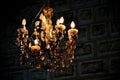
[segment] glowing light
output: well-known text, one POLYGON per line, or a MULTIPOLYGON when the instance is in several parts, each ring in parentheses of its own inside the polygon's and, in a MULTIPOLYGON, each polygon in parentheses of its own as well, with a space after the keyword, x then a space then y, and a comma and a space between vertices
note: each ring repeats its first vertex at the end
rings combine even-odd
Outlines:
POLYGON ((75 24, 73 20, 71 23, 71 28, 75 28, 75 24))
POLYGON ((23 19, 22 21, 22 25, 25 26, 26 24, 26 19, 23 19))
POLYGON ((38 44, 38 40, 36 38, 34 41, 34 44, 38 45, 36 44, 38 44))
POLYGON ((59 21, 59 23, 64 23, 64 18, 62 16, 59 21))

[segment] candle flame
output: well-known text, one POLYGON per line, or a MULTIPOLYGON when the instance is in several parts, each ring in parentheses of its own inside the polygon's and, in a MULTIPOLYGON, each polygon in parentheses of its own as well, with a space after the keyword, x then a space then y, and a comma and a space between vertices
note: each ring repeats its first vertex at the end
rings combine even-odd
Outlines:
POLYGON ((26 25, 26 21, 25 17, 22 21, 22 25, 25 26, 26 25))
POLYGON ((63 23, 64 21, 64 20, 63 16, 62 16, 59 21, 59 23, 63 23))
POLYGON ((51 48, 50 47, 49 43, 48 45, 47 43, 47 49, 51 48))
POLYGON ((75 28, 75 24, 73 20, 71 23, 71 28, 75 28))
POLYGON ((34 41, 34 44, 38 44, 38 40, 36 38, 34 41))

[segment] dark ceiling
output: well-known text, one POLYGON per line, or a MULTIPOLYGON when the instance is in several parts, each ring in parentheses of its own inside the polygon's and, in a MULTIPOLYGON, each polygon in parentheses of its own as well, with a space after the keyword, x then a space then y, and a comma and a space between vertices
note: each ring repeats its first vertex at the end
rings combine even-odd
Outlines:
POLYGON ((2 14, 3 24, 7 25, 8 23, 13 21, 18 14, 20 9, 22 9, 22 8, 26 6, 24 5, 28 2, 26 0, 24 4, 23 2, 22 4, 23 0, 15 0, 17 1, 13 1, 7 2, 3 1, 2 4, 3 4, 1 8, 2 8, 2 14), (3 7, 3 5, 4 5, 4 6, 3 7), (5 5, 6 5, 6 6, 5 7, 5 5))
MULTIPOLYGON (((1 15, 1 20, 3 21, 2 24, 5 25, 6 25, 14 21, 17 21, 18 17, 19 14, 20 16, 20 11, 27 7, 28 6, 30 6, 45 2, 46 1, 48 0, 3 0, 3 2, 1 2, 1 8, 0 6, 1 10, 0 8, 1 12, 0 11, 1 15)), ((111 5, 112 3, 112 6, 117 6, 115 5, 117 4, 113 5, 113 4, 114 1, 112 1, 111 5)), ((55 0, 50 0, 50 2, 53 1, 55 0)))
POLYGON ((0 8, 1 12, 0 10, 0 17, 1 15, 0 19, 2 22, 1 21, 0 31, 1 29, 0 34, 0 39, 2 35, 2 37, 6 37, 4 36, 7 31, 5 30, 8 28, 9 24, 12 25, 10 24, 16 23, 17 25, 19 14, 20 16, 20 11, 24 9, 28 6, 34 5, 39 3, 37 2, 39 1, 40 3, 41 0, 3 0, 3 2, 1 2, 0 8))
POLYGON ((20 13, 20 11, 28 6, 34 5, 38 3, 38 1, 40 2, 42 0, 11 0, 8 2, 6 0, 2 2, 2 6, 1 7, 2 9, 1 14, 2 12, 2 17, 3 25, 5 22, 5 26, 6 25, 11 22, 16 21, 17 17, 20 13))

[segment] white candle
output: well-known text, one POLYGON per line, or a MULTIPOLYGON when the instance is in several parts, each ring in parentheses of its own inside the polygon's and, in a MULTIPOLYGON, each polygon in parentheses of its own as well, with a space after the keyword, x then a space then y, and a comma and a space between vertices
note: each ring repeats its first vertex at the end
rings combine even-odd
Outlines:
POLYGON ((38 44, 38 39, 35 39, 34 42, 35 45, 31 46, 31 50, 34 51, 35 50, 39 51, 40 50, 40 46, 38 45, 39 43, 38 44))
POLYGON ((78 31, 79 30, 75 29, 75 24, 73 20, 71 23, 71 29, 68 30, 68 36, 70 37, 72 35, 77 35, 78 31))
POLYGON ((62 17, 59 19, 57 19, 55 28, 58 30, 62 30, 62 31, 66 29, 65 25, 63 25, 64 21, 64 18, 62 17))
POLYGON ((28 29, 27 31, 25 24, 26 26, 26 21, 25 17, 22 21, 22 26, 24 27, 20 30, 25 34, 28 34, 28 29))
POLYGON ((26 28, 25 24, 26 26, 26 21, 25 17, 22 21, 23 28, 25 31, 26 28))

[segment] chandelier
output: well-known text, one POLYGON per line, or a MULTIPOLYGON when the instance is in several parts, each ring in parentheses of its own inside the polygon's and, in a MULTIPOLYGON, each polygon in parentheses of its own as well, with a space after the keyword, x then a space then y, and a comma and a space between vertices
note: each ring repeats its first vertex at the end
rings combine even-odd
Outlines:
POLYGON ((17 45, 21 52, 19 54, 19 60, 20 64, 28 65, 29 66, 35 68, 39 70, 49 71, 49 72, 57 70, 63 70, 67 68, 73 63, 74 57, 74 51, 76 47, 76 41, 75 41, 78 37, 78 31, 75 27, 75 24, 73 20, 71 23, 71 29, 68 29, 68 32, 66 32, 66 27, 64 24, 64 20, 63 16, 59 19, 56 20, 56 24, 57 25, 53 26, 52 21, 53 12, 53 8, 52 8, 48 6, 46 7, 44 7, 39 15, 39 19, 36 21, 35 21, 33 30, 30 35, 30 31, 26 28, 26 22, 27 22, 25 18, 21 21, 22 23, 22 27, 17 29, 18 37, 17 35, 16 41, 17 45))

